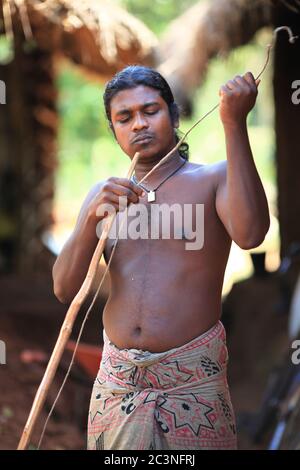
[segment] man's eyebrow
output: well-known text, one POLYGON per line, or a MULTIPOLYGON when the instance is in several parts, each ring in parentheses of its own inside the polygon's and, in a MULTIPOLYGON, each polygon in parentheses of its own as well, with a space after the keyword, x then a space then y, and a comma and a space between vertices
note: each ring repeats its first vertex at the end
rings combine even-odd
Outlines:
POLYGON ((116 113, 116 116, 118 116, 130 113, 130 109, 125 108, 120 110, 116 113))
POLYGON ((148 102, 143 105, 144 108, 149 107, 155 105, 159 105, 159 103, 154 101, 152 102, 148 102))
MULTIPOLYGON (((127 114, 128 114, 132 111, 131 110, 130 108, 124 108, 120 110, 116 113, 116 116, 121 116, 127 114)), ((159 102, 153 101, 151 102, 147 102, 142 105, 142 106, 144 109, 151 106, 158 105, 159 105, 159 102)))

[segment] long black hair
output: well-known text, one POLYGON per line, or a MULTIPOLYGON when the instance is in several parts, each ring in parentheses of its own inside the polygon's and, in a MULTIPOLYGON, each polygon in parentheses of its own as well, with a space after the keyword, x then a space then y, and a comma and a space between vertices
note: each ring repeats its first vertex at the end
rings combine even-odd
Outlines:
MULTIPOLYGON (((138 65, 132 65, 125 68, 119 72, 107 83, 103 97, 106 115, 111 129, 113 129, 111 118, 111 110, 110 105, 111 101, 116 94, 122 90, 134 88, 140 85, 146 86, 158 90, 161 96, 167 104, 169 111, 172 123, 179 119, 179 112, 178 105, 175 103, 173 94, 169 85, 162 75, 152 68, 138 65)), ((182 143, 179 149, 179 154, 188 161, 189 155, 189 147, 187 143, 182 143)), ((175 135, 176 143, 180 140, 177 132, 175 129, 175 135)))

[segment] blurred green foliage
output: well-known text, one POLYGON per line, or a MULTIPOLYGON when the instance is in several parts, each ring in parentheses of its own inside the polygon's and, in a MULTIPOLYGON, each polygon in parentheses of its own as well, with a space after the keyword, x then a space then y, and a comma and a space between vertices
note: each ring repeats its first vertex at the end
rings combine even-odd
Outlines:
POLYGON ((168 23, 183 13, 188 8, 197 2, 194 0, 152 0, 150 3, 149 0, 119 0, 120 5, 126 8, 126 10, 141 20, 154 32, 158 35, 163 32, 168 23))
POLYGON ((7 38, 4 34, 0 34, 0 64, 5 65, 9 63, 13 58, 13 45, 12 40, 7 38))

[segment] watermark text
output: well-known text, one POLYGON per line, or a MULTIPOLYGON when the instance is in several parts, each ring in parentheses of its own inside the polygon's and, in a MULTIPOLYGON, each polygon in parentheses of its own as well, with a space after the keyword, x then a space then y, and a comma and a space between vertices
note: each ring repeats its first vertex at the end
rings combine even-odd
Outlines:
POLYGON ((0 104, 6 104, 6 86, 4 81, 0 80, 0 104))
MULTIPOLYGON (((147 206, 144 204, 138 203, 129 205, 128 210, 124 211, 127 205, 127 199, 125 196, 119 197, 119 210, 123 213, 121 218, 115 220, 107 237, 114 240, 119 235, 119 239, 129 239, 133 240, 142 239, 181 239, 186 240, 185 245, 185 250, 199 250, 203 248, 204 242, 204 204, 181 204, 175 203, 171 205, 165 203, 159 204, 153 203, 147 206)), ((97 210, 97 216, 102 217, 108 214, 116 214, 116 208, 111 204, 107 203, 99 206, 97 210)), ((104 218, 97 225, 97 235, 99 239, 103 230, 104 218)))
POLYGON ((292 89, 296 89, 295 90, 292 94, 292 95, 291 99, 293 104, 298 105, 300 102, 300 80, 294 80, 292 83, 292 89))
POLYGON ((6 364, 6 345, 4 341, 0 340, 0 363, 1 365, 6 364))

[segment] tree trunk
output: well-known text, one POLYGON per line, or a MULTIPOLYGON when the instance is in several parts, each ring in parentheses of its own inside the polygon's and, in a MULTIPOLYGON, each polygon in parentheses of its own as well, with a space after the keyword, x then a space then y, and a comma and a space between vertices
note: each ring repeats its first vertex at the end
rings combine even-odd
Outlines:
POLYGON ((6 82, 6 104, 0 106, 0 179, 1 191, 0 220, 4 221, 5 230, 0 231, 0 244, 2 264, 2 271, 12 271, 20 273, 34 272, 45 269, 45 261, 48 265, 47 252, 41 239, 43 232, 48 229, 52 222, 52 202, 54 191, 54 172, 56 165, 56 139, 57 129, 56 94, 54 79, 53 55, 50 49, 42 49, 34 43, 26 43, 20 25, 14 23, 15 56, 13 61, 6 65, 0 65, 0 78, 6 82))
MULTIPOLYGON (((274 79, 275 119, 276 141, 277 180, 278 190, 278 213, 280 226, 281 248, 281 255, 284 255, 292 242, 300 241, 300 147, 299 143, 300 133, 300 104, 293 104, 292 95, 295 91, 292 87, 292 83, 296 80, 300 80, 300 38, 293 44, 289 44, 287 33, 283 31, 278 34, 274 56, 274 79)), ((289 10, 283 5, 276 8, 274 20, 274 27, 285 25, 291 27, 294 35, 300 35, 300 16, 289 10)))

